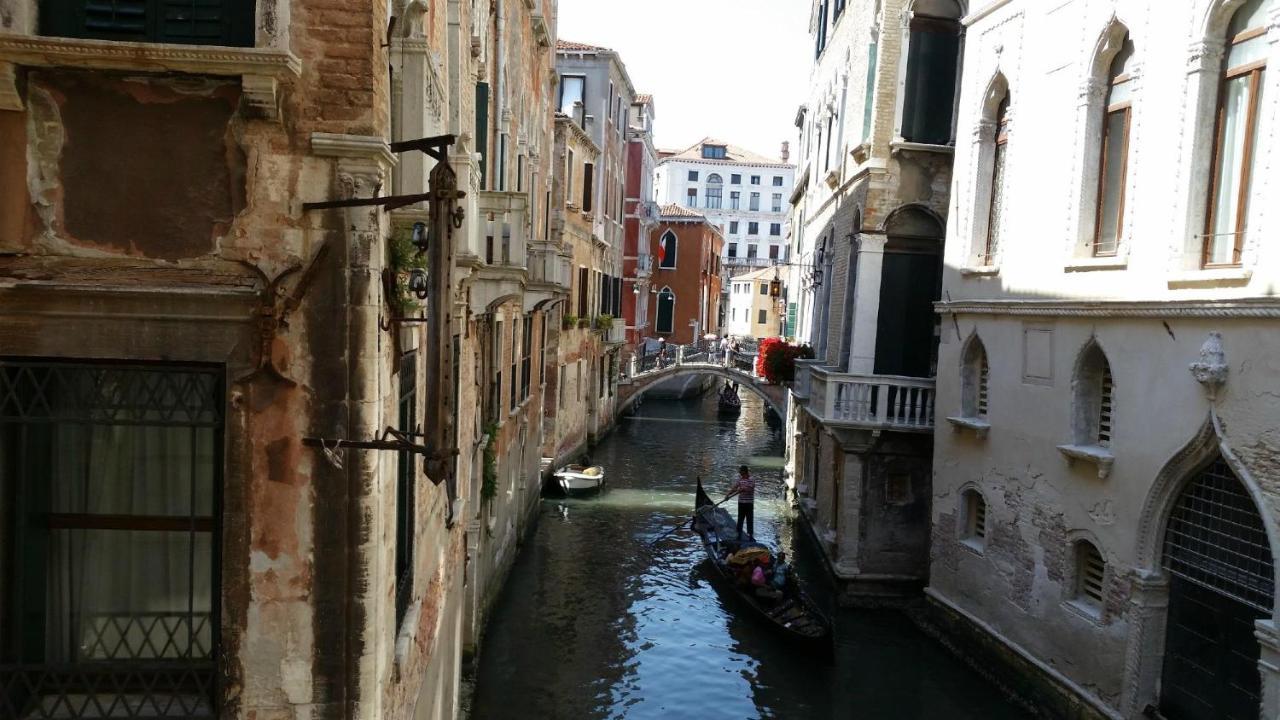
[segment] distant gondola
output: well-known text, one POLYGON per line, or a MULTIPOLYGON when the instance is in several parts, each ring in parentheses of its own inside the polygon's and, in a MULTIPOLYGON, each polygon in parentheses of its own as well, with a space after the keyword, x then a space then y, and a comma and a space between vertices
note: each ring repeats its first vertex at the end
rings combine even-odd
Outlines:
POLYGON ((741 412, 741 401, 737 393, 732 391, 721 390, 718 396, 718 411, 719 415, 727 417, 735 417, 741 412))
POLYGON ((737 538, 736 525, 726 510, 715 506, 705 492, 699 479, 697 486, 692 526, 701 538, 721 588, 731 593, 756 614, 783 633, 785 637, 828 659, 833 652, 831 622, 793 578, 783 597, 775 600, 759 597, 752 592, 740 588, 734 573, 725 559, 731 552, 756 543, 740 543, 737 538))

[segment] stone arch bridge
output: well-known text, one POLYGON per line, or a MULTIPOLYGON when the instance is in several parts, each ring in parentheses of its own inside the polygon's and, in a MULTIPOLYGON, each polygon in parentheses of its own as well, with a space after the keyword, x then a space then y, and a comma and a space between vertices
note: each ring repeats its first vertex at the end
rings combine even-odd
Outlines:
POLYGON ((739 387, 759 395, 780 418, 786 419, 787 401, 787 390, 784 386, 772 384, 748 371, 735 366, 714 362, 702 357, 685 359, 681 347, 674 361, 664 366, 638 370, 634 361, 619 381, 617 412, 619 416, 625 413, 644 392, 661 382, 672 378, 699 375, 710 375, 738 383, 739 387))

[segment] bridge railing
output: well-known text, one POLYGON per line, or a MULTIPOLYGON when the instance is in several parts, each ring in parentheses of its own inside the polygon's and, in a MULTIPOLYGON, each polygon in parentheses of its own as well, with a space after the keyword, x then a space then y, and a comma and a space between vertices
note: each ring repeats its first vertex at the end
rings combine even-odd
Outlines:
POLYGON ((714 341, 701 341, 685 345, 668 344, 664 350, 652 349, 641 346, 632 356, 629 362, 624 362, 619 373, 621 379, 625 380, 671 367, 689 364, 715 364, 747 374, 753 374, 755 365, 755 353, 740 352, 723 353, 714 341))
POLYGON ((881 375, 861 375, 838 373, 811 365, 808 369, 809 395, 808 409, 827 424, 858 427, 927 431, 934 427, 934 401, 935 383, 934 379, 881 375))

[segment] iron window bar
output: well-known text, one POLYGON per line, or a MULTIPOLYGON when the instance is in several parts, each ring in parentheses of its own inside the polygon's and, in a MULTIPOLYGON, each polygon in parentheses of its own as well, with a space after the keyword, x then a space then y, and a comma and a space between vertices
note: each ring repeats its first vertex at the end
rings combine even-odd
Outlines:
POLYGON ((1271 549, 1261 517, 1253 501, 1227 464, 1219 457, 1199 474, 1183 491, 1170 517, 1165 536, 1163 565, 1168 572, 1183 579, 1232 598, 1266 613, 1271 612, 1274 593, 1274 569, 1271 549))

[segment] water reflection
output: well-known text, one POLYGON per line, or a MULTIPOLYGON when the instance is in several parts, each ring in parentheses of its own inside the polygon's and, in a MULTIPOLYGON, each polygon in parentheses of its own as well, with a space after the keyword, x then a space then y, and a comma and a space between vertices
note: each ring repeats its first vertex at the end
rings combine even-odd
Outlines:
MULTIPOLYGON (((767 425, 759 399, 744 395, 742 416, 735 421, 717 420, 713 396, 689 403, 648 403, 594 451, 592 460, 607 467, 608 489, 597 498, 544 498, 538 528, 520 555, 488 627, 477 673, 472 719, 531 718, 935 718, 939 717, 999 719, 1022 717, 985 684, 895 612, 835 612, 837 647, 834 665, 802 655, 712 587, 699 539, 687 528, 696 477, 701 477, 713 499, 722 498, 741 463, 749 465, 758 479, 756 525, 759 540, 789 551, 803 577, 822 577, 785 504, 781 479, 782 432, 767 425), (675 533, 650 544, 678 525, 675 533)), ((828 592, 822 582, 808 583, 819 598, 828 592)))

